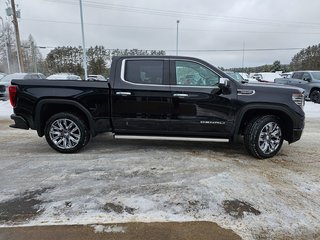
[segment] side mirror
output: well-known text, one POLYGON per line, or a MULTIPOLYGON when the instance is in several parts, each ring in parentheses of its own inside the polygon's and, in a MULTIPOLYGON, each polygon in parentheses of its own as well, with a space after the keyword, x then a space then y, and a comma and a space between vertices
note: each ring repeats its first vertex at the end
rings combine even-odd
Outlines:
POLYGON ((308 78, 303 78, 304 81, 311 82, 311 80, 308 76, 308 78))
POLYGON ((230 80, 227 78, 221 78, 219 79, 219 83, 218 85, 221 90, 222 93, 225 94, 229 94, 231 93, 230 86, 230 80))
POLYGON ((223 89, 225 88, 229 88, 230 86, 230 80, 227 78, 220 78, 219 81, 219 85, 218 83, 219 88, 223 89))

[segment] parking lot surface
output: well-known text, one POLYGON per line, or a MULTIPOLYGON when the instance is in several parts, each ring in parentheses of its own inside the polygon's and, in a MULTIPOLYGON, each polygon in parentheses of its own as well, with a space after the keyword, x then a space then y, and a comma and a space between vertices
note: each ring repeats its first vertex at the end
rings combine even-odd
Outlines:
POLYGON ((203 221, 217 223, 220 227, 232 230, 244 239, 319 239, 320 235, 320 163, 319 154, 320 124, 317 118, 309 118, 306 122, 306 127, 301 140, 291 145, 286 144, 276 157, 266 160, 258 160, 249 156, 242 145, 220 144, 222 143, 149 141, 137 140, 113 140, 108 134, 97 136, 81 153, 64 155, 53 151, 47 144, 44 138, 38 138, 35 131, 18 130, 9 128, 10 120, 0 120, 0 223, 3 231, 9 226, 90 225, 144 222, 192 222, 203 221))

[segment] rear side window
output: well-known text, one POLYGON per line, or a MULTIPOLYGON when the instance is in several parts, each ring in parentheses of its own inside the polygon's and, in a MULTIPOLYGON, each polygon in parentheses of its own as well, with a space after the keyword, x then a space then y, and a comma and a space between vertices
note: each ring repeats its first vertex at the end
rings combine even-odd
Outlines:
POLYGON ((152 60, 154 61, 146 60, 148 61, 140 60, 127 60, 125 64, 125 69, 124 80, 125 80, 132 83, 141 84, 149 84, 162 85, 164 81, 163 80, 164 64, 162 60, 152 60))

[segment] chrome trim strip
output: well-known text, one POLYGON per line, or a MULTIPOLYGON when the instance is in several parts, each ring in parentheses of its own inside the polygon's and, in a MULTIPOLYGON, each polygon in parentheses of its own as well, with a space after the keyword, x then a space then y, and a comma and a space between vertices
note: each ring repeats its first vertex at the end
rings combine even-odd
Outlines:
POLYGON ((116 92, 116 95, 128 96, 131 95, 131 92, 116 92))
POLYGON ((178 94, 173 94, 173 97, 187 97, 190 95, 186 94, 180 94, 176 93, 178 94))
POLYGON ((255 90, 245 89, 237 89, 237 95, 240 96, 250 96, 255 94, 255 90))
POLYGON ((133 83, 128 81, 124 79, 126 61, 135 60, 155 60, 162 61, 169 60, 180 61, 184 61, 193 62, 199 64, 213 72, 221 78, 221 76, 215 72, 213 71, 203 64, 196 61, 184 59, 173 59, 165 58, 161 59, 157 58, 131 58, 129 59, 123 59, 121 65, 121 72, 120 77, 122 81, 128 84, 136 86, 149 86, 168 87, 174 87, 193 88, 205 88, 216 89, 220 87, 216 86, 195 86, 189 85, 191 86, 181 85, 168 85, 150 84, 145 84, 133 83))
POLYGON ((152 136, 147 136, 129 135, 114 135, 114 138, 117 139, 129 139, 148 140, 160 140, 179 141, 188 141, 207 142, 222 142, 226 143, 229 142, 229 139, 221 138, 222 139, 216 138, 201 138, 183 137, 170 137, 152 136))

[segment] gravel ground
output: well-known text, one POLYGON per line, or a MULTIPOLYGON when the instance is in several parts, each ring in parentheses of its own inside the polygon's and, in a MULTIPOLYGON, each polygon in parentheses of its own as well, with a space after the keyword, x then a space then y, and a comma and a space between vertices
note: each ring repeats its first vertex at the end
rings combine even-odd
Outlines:
POLYGON ((178 142, 123 140, 113 140, 107 135, 97 136, 81 153, 65 155, 54 152, 46 143, 44 138, 38 138, 35 131, 28 131, 7 128, 10 122, 6 120, 0 120, 0 223, 2 227, 15 226, 94 224, 136 222, 166 222, 205 221, 214 222, 224 228, 229 228, 244 239, 320 239, 320 173, 319 122, 316 117, 306 120, 306 126, 302 139, 293 145, 284 144, 283 149, 276 157, 266 160, 257 160, 248 156, 242 145, 193 142, 178 142))

